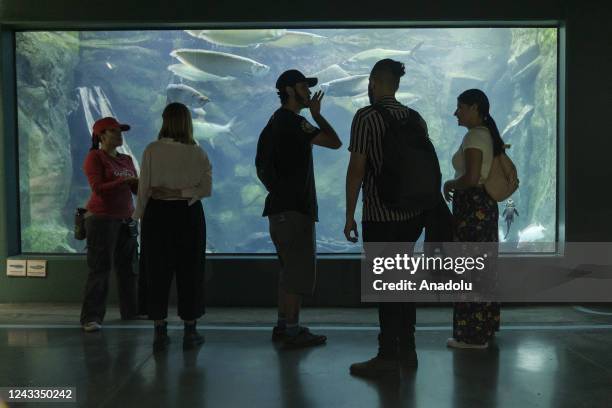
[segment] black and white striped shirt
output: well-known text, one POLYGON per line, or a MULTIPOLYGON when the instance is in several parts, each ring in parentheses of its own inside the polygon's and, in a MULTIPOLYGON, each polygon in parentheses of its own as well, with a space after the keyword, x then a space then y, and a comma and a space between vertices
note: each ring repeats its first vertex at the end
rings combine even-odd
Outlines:
MULTIPOLYGON (((363 204, 362 221, 387 222, 407 220, 419 214, 419 212, 411 211, 394 210, 386 207, 379 197, 376 186, 376 177, 382 168, 382 139, 385 133, 385 125, 382 117, 371 105, 358 110, 354 116, 351 128, 349 151, 366 155, 368 161, 362 186, 363 204)), ((405 106, 401 104, 392 96, 381 98, 380 103, 387 109, 394 118, 399 119, 407 118, 411 111, 405 106)), ((426 123, 422 121, 425 127, 426 123)))

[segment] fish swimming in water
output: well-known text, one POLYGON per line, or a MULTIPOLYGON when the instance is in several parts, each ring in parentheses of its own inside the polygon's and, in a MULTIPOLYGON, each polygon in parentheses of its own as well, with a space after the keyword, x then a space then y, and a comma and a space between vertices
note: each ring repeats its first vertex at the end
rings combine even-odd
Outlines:
POLYGON ((212 148, 215 148, 219 137, 231 135, 232 133, 232 127, 235 122, 235 118, 232 119, 224 125, 206 121, 202 119, 194 118, 192 122, 193 124, 193 128, 194 138, 208 142, 212 148))
POLYGON ((196 38, 199 38, 199 34, 205 30, 184 30, 186 33, 196 38))
POLYGON ((314 77, 318 79, 319 83, 325 83, 334 80, 348 77, 351 75, 337 64, 334 64, 326 68, 313 74, 307 75, 309 77, 314 77))
POLYGON ((410 92, 404 91, 398 91, 395 95, 396 100, 403 104, 408 106, 416 103, 422 99, 420 96, 410 92))
POLYGON ((277 39, 273 41, 268 42, 264 44, 265 46, 283 48, 291 48, 309 45, 318 45, 323 43, 327 41, 327 37, 307 32, 295 31, 287 31, 284 35, 277 39))
POLYGON ((235 118, 233 118, 224 125, 206 121, 201 118, 195 118, 192 120, 193 128, 193 135, 196 140, 207 142, 214 151, 215 152, 221 152, 225 159, 237 161, 241 159, 242 154, 235 141, 235 137, 233 131, 233 127, 235 122, 235 118))
POLYGON ((423 42, 420 42, 410 50, 395 50, 391 49, 375 48, 360 52, 349 58, 346 62, 369 67, 373 66, 379 60, 387 58, 397 59, 409 57, 414 59, 415 52, 422 46, 423 42))
POLYGON ((248 58, 233 54, 208 50, 196 49, 178 49, 173 51, 169 54, 183 63, 210 74, 221 77, 225 77, 229 76, 237 78, 245 76, 261 77, 269 73, 270 67, 248 58))
POLYGON ((176 75, 184 79, 195 82, 213 82, 230 81, 236 79, 228 76, 223 77, 214 75, 200 70, 192 66, 185 64, 179 63, 181 64, 173 64, 168 66, 168 70, 172 72, 176 75))
POLYGON ((371 43, 371 39, 368 35, 362 34, 353 34, 351 35, 337 35, 332 38, 331 41, 336 44, 345 45, 364 47, 371 43))
POLYGON ((203 117, 208 113, 202 108, 195 108, 194 110, 193 108, 193 113, 198 117, 203 117))
POLYGON ((366 74, 364 75, 356 75, 334 80, 321 84, 321 87, 326 95, 334 97, 353 97, 364 93, 367 89, 367 84, 370 76, 366 74))
MULTIPOLYGON (((410 92, 404 91, 398 91, 395 95, 396 100, 406 106, 410 106, 421 100, 421 97, 417 95, 410 92)), ((354 110, 367 106, 371 104, 369 98, 368 93, 366 92, 356 96, 351 99, 351 103, 354 110)))
POLYGON ((356 110, 364 107, 370 105, 370 102, 369 97, 367 92, 364 93, 351 98, 351 105, 353 109, 351 110, 356 110))
POLYGON ((196 108, 201 108, 211 100, 206 96, 202 94, 202 93, 191 87, 183 84, 169 84, 166 89, 167 103, 175 102, 179 102, 189 107, 196 108))
POLYGON ((273 41, 283 37, 288 30, 282 29, 241 29, 237 30, 186 30, 187 33, 197 38, 203 39, 213 44, 231 47, 245 47, 273 41))

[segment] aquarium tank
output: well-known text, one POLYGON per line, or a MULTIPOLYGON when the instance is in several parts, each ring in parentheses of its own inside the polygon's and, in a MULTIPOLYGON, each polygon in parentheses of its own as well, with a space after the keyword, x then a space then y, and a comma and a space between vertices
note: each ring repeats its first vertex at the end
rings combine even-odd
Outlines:
MULTIPOLYGON (((532 243, 557 241, 557 101, 558 29, 553 27, 481 27, 473 28, 369 28, 106 31, 24 31, 16 33, 16 49, 21 247, 24 253, 84 253, 84 242, 73 239, 74 209, 85 205, 91 192, 81 166, 91 145, 91 126, 96 119, 111 115, 130 126, 122 151, 139 163, 145 146, 157 138, 163 109, 168 102, 178 101, 188 105, 192 113, 195 137, 213 164, 213 195, 203 200, 207 223, 207 251, 211 253, 238 254, 274 253, 266 218, 261 217, 266 191, 255 174, 254 159, 259 133, 280 103, 274 85, 279 73, 294 68, 320 80, 316 88, 326 91, 321 110, 341 138, 344 147, 335 151, 314 146, 313 152, 320 221, 316 224, 318 253, 360 253, 361 245, 347 242, 344 237, 345 183, 351 122, 356 110, 369 104, 367 95, 368 73, 377 59, 390 58, 404 62, 406 69, 396 99, 419 112, 427 122, 430 137, 436 147, 445 181, 454 175, 450 160, 467 129, 458 127, 454 114, 457 96, 468 88, 480 88, 489 96, 492 114, 506 143, 512 146, 507 152, 517 166, 521 185, 510 202, 500 203, 499 237, 509 251, 533 251, 532 243)), ((301 113, 312 122, 307 109, 301 113)))

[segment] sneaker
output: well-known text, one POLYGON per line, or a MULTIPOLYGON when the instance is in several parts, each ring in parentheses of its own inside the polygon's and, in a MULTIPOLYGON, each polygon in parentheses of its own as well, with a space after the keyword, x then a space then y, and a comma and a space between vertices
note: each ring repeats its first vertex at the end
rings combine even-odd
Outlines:
POLYGON ((167 324, 166 322, 162 325, 157 325, 154 327, 154 331, 153 352, 160 352, 166 350, 168 345, 170 344, 170 339, 167 333, 167 324))
POLYGON ((399 364, 397 360, 393 360, 383 359, 377 356, 369 360, 359 363, 355 363, 350 366, 350 374, 357 376, 371 378, 376 378, 391 374, 399 374, 399 364))
POLYGON ((84 332, 96 332, 100 330, 101 330, 102 327, 101 324, 95 321, 90 321, 92 322, 88 322, 82 325, 82 328, 84 332))
POLYGON ((307 327, 300 326, 298 334, 295 336, 290 336, 285 334, 284 347, 288 349, 292 349, 308 347, 321 345, 325 343, 328 338, 324 335, 318 335, 311 333, 307 327))
POLYGON ((468 343, 456 340, 455 338, 449 338, 446 343, 447 347, 461 349, 485 349, 488 347, 488 343, 480 344, 476 344, 468 343))
POLYGON ((284 341, 286 337, 286 330, 285 328, 281 328, 277 326, 274 326, 272 332, 272 341, 275 342, 284 341))
POLYGON ((204 336, 198 333, 196 329, 196 324, 184 324, 183 350, 190 350, 195 348, 199 346, 205 342, 204 336))

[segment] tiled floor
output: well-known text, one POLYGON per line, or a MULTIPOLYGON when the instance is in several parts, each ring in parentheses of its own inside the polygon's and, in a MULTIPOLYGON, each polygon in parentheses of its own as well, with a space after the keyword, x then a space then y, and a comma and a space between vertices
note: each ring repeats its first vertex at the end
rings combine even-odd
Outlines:
POLYGON ((102 332, 84 335, 78 327, 78 305, 0 305, 0 387, 14 386, 29 387, 69 386, 77 389, 77 404, 39 403, 21 403, 8 406, 57 407, 61 406, 106 407, 390 407, 401 406, 438 407, 612 407, 612 307, 591 307, 555 306, 506 308, 503 312, 503 326, 494 344, 485 351, 451 351, 443 345, 450 332, 450 308, 419 308, 418 313, 417 345, 420 367, 375 382, 349 376, 348 366, 353 362, 372 357, 376 350, 376 313, 374 309, 306 309, 303 320, 314 330, 328 335, 328 344, 317 348, 293 351, 282 350, 270 341, 270 323, 274 318, 274 309, 211 309, 200 324, 207 343, 198 351, 183 352, 181 346, 182 329, 177 320, 170 322, 172 343, 167 353, 153 355, 151 348, 152 331, 149 322, 118 322, 116 309, 110 309, 102 332))

